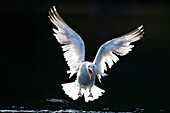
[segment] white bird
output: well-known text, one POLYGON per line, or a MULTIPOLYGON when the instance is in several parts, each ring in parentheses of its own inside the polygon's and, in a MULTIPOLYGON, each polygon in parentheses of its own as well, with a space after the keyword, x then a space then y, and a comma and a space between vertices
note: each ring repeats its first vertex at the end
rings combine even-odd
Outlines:
POLYGON ((98 51, 96 56, 93 62, 84 61, 85 55, 85 48, 84 43, 80 36, 65 23, 56 10, 56 9, 53 5, 53 9, 50 9, 49 16, 48 16, 50 20, 58 29, 53 29, 54 33, 54 35, 59 43, 62 44, 62 49, 64 52, 64 57, 70 69, 70 70, 66 72, 71 74, 69 78, 73 76, 76 72, 77 78, 74 82, 62 84, 63 88, 63 89, 68 96, 74 100, 75 100, 84 95, 85 100, 86 102, 91 101, 95 100, 93 99, 98 99, 105 91, 94 85, 95 83, 96 75, 101 83, 101 76, 105 76, 108 75, 103 72, 107 70, 106 62, 107 63, 109 68, 111 68, 113 64, 117 62, 119 59, 116 55, 124 56, 125 55, 131 51, 134 46, 129 44, 142 38, 144 33, 143 30, 144 30, 142 25, 136 29, 129 33, 117 38, 108 41, 102 45, 98 51))

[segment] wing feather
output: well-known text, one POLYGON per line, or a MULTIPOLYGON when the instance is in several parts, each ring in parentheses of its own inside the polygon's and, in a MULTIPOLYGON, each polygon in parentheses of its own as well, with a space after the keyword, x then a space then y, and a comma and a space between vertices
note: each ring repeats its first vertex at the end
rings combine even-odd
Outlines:
POLYGON ((143 25, 141 25, 141 26, 129 33, 122 36, 118 38, 113 39, 109 41, 108 41, 105 43, 100 47, 94 60, 93 63, 95 63, 98 69, 98 75, 97 75, 99 79, 100 82, 101 75, 107 75, 103 72, 107 70, 106 62, 108 64, 109 68, 111 68, 113 64, 117 62, 120 59, 115 55, 119 55, 122 56, 127 54, 131 51, 134 46, 135 45, 130 45, 130 43, 134 42, 140 39, 142 38, 140 37, 143 37, 144 32, 143 25))
POLYGON ((59 43, 62 44, 62 49, 64 52, 64 57, 67 62, 68 65, 70 69, 71 70, 66 72, 71 73, 70 76, 70 77, 75 73, 78 71, 80 64, 84 61, 85 51, 84 47, 84 43, 80 36, 73 30, 67 25, 57 12, 55 7, 52 8, 54 9, 50 9, 49 16, 48 16, 50 20, 57 28, 58 29, 53 29, 54 33, 54 35, 59 43))

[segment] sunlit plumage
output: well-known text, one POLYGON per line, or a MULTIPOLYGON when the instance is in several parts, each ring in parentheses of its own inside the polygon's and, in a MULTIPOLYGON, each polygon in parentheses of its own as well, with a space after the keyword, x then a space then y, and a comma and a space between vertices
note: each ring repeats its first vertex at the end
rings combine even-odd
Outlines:
POLYGON ((63 88, 63 89, 68 96, 74 100, 75 100, 84 95, 85 100, 86 102, 91 101, 95 100, 93 99, 98 99, 105 91, 101 89, 94 85, 96 77, 98 77, 98 78, 101 83, 101 76, 105 76, 108 75, 103 72, 108 70, 107 69, 106 63, 107 63, 109 68, 111 68, 113 64, 117 62, 119 59, 116 55, 124 56, 125 55, 131 51, 134 46, 129 44, 142 38, 144 33, 143 30, 143 26, 141 26, 129 33, 120 37, 108 41, 102 45, 98 51, 96 56, 93 62, 84 61, 85 55, 85 48, 84 43, 80 36, 65 23, 56 10, 54 6, 53 9, 50 10, 49 14, 49 18, 52 23, 57 27, 57 30, 53 28, 54 34, 54 35, 59 43, 62 44, 62 49, 64 52, 64 57, 70 69, 70 70, 66 72, 70 73, 70 77, 72 77, 76 72, 77 78, 74 82, 62 84, 63 88))

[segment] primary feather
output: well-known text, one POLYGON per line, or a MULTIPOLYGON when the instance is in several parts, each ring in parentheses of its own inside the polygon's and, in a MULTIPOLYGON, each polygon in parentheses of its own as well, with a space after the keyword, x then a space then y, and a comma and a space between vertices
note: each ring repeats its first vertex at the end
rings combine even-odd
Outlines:
POLYGON ((97 75, 100 82, 101 75, 104 75, 104 71, 108 71, 107 70, 106 62, 108 64, 109 68, 111 68, 113 64, 117 62, 119 59, 115 54, 122 56, 125 55, 131 51, 134 46, 135 45, 131 45, 129 44, 138 40, 142 37, 143 37, 144 31, 143 33, 144 28, 143 30, 143 25, 141 25, 141 26, 129 33, 122 36, 118 38, 113 39, 109 41, 108 41, 102 45, 98 51, 96 56, 93 62, 94 63, 95 63, 98 68, 98 69, 102 72, 97 75))
POLYGON ((66 71, 69 73, 71 73, 70 76, 70 77, 75 73, 78 71, 80 64, 84 61, 85 51, 84 47, 84 43, 80 36, 65 23, 56 10, 56 9, 54 6, 52 11, 52 8, 51 11, 49 13, 50 17, 49 15, 50 20, 58 29, 59 30, 53 29, 54 33, 54 35, 59 43, 62 44, 62 49, 65 53, 64 52, 64 57, 67 62, 68 66, 70 67, 70 71, 66 71))

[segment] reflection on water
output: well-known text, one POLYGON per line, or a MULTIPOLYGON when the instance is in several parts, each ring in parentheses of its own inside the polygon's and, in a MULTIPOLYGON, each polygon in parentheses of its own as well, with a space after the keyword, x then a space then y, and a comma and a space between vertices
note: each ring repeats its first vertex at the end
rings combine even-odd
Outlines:
MULTIPOLYGON (((4 113, 9 112, 27 112, 25 113, 32 112, 51 112, 55 113, 62 112, 86 112, 90 113, 99 112, 106 112, 108 111, 86 111, 80 110, 70 109, 66 109, 64 110, 53 110, 55 111, 51 110, 0 110, 0 112, 6 112, 4 113)), ((141 113, 144 111, 140 112, 142 111, 134 111, 133 112, 141 113)), ((107 112, 111 113, 118 113, 116 112, 110 111, 107 112)), ((119 112, 120 113, 133 113, 131 112, 119 112)))
POLYGON ((92 109, 84 109, 87 107, 85 103, 84 106, 83 104, 84 108, 78 107, 77 108, 75 107, 79 105, 73 101, 65 100, 67 99, 62 99, 52 98, 52 99, 40 100, 41 101, 35 100, 31 103, 27 103, 26 105, 22 105, 22 103, 19 107, 19 105, 15 105, 7 106, 6 107, 0 106, 0 112, 8 113, 9 112, 23 112, 27 113, 32 112, 51 112, 55 113, 58 112, 87 112, 91 113, 96 112, 102 112, 123 113, 135 113, 152 112, 159 112, 164 113, 162 112, 166 112, 169 110, 159 109, 155 109, 157 110, 150 108, 136 108, 138 107, 130 108, 110 107, 106 107, 100 108, 100 107, 92 109), (37 108, 34 107, 37 106, 37 108), (31 106, 28 106, 29 105, 31 106))
POLYGON ((53 99, 47 99, 46 101, 51 102, 55 102, 58 103, 56 102, 63 103, 69 103, 69 101, 62 99, 57 99, 51 98, 53 99))
MULTIPOLYGON (((136 108, 136 110, 132 111, 121 111, 123 112, 119 111, 121 112, 117 111, 116 112, 112 111, 103 111, 105 110, 101 111, 87 111, 81 110, 69 109, 65 109, 61 110, 63 109, 59 110, 0 110, 0 112, 5 112, 3 113, 12 112, 23 112, 27 113, 32 112, 40 112, 40 113, 44 112, 42 113, 47 112, 51 112, 55 113, 62 112, 86 112, 90 113, 99 112, 97 113, 102 112, 117 113, 141 113, 145 112, 145 110, 141 108, 136 108)), ((159 110, 161 111, 157 111, 163 113, 166 111, 161 109, 159 110)), ((151 109, 150 112, 152 112, 151 109)))
MULTIPOLYGON (((0 110, 0 112, 5 112, 3 113, 10 112, 26 112, 24 113, 33 112, 44 112, 42 113, 47 112, 51 112, 55 113, 60 112, 85 112, 87 111, 77 110, 71 109, 68 109, 64 110, 54 110, 56 111, 48 110, 0 110)), ((89 111, 92 112, 96 112, 94 111, 89 111)))

